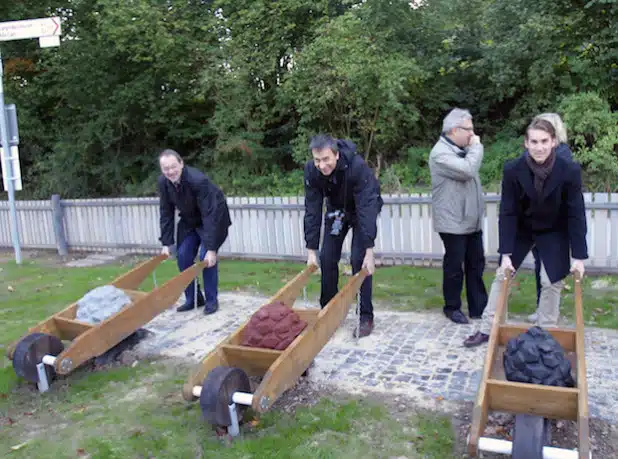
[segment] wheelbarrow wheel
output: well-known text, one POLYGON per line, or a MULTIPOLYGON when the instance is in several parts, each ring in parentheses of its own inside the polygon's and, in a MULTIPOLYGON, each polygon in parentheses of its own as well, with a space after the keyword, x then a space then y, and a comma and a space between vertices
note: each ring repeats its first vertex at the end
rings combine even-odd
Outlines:
MULTIPOLYGON (((251 386, 249 378, 245 372, 240 368, 220 366, 211 370, 203 382, 200 397, 200 405, 202 413, 202 418, 207 422, 215 426, 226 427, 230 426, 232 422, 229 410, 229 406, 232 402, 232 397, 235 392, 243 392, 247 393, 251 391, 251 386)), ((236 404, 236 412, 240 424, 242 417, 248 407, 244 405, 236 404)))
POLYGON ((513 435, 513 442, 512 459, 543 459, 543 446, 550 446, 551 438, 551 428, 549 419, 533 415, 518 414, 515 418, 515 423, 513 435))
MULTIPOLYGON (((57 356, 64 350, 64 346, 61 340, 55 336, 42 333, 32 333, 19 341, 14 350, 12 362, 15 373, 30 382, 35 383, 39 381, 37 369, 37 365, 42 362, 43 356, 48 355, 57 356)), ((48 381, 55 379, 56 374, 54 368, 48 365, 44 365, 48 381)))

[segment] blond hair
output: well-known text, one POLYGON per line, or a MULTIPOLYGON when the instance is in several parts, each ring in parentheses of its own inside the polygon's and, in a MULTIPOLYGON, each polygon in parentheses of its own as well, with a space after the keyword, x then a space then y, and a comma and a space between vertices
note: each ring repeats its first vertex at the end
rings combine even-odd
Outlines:
POLYGON ((566 128, 560 116, 556 113, 542 113, 544 114, 537 115, 536 118, 545 120, 549 122, 554 126, 555 132, 555 136, 558 143, 567 143, 567 133, 566 128))

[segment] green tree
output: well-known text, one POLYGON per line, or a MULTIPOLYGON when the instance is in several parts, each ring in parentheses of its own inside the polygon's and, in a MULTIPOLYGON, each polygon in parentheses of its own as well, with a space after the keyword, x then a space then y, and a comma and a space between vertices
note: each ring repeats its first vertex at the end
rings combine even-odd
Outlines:
MULTIPOLYGON (((314 40, 294 56, 294 68, 285 84, 287 93, 299 116, 299 126, 295 155, 298 160, 305 158, 308 136, 319 131, 327 131, 335 136, 351 138, 357 141, 359 148, 374 165, 378 165, 381 158, 390 159, 406 144, 406 139, 420 117, 419 109, 415 106, 415 94, 419 92, 425 75, 414 59, 405 54, 403 48, 399 51, 389 47, 390 38, 396 35, 394 30, 382 29, 382 16, 365 14, 364 5, 334 19, 320 27, 314 40), (369 22, 376 18, 376 23, 369 22)), ((390 2, 401 6, 404 2, 390 2)))
POLYGON ((574 154, 576 159, 583 164, 586 186, 589 191, 598 191, 613 192, 618 191, 618 113, 611 111, 608 103, 597 94, 591 92, 569 95, 563 99, 558 108, 563 117, 569 132, 570 141, 574 146, 574 154))

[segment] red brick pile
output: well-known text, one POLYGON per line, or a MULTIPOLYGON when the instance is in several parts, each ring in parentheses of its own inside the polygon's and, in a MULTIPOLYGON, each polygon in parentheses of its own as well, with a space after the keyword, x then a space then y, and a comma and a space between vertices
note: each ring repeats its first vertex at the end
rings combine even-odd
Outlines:
POLYGON ((242 345, 246 346, 282 350, 286 349, 299 334, 303 331, 307 324, 290 308, 279 302, 275 302, 262 306, 259 310, 254 313, 243 332, 243 338, 242 345))

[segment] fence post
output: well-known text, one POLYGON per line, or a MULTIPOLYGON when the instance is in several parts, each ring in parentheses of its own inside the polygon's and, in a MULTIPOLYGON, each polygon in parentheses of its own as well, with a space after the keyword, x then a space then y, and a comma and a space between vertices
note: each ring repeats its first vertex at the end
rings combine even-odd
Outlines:
POLYGON ((55 237, 59 255, 64 257, 68 255, 68 247, 66 239, 64 224, 64 217, 59 194, 55 194, 51 196, 51 201, 53 217, 53 222, 55 237))

